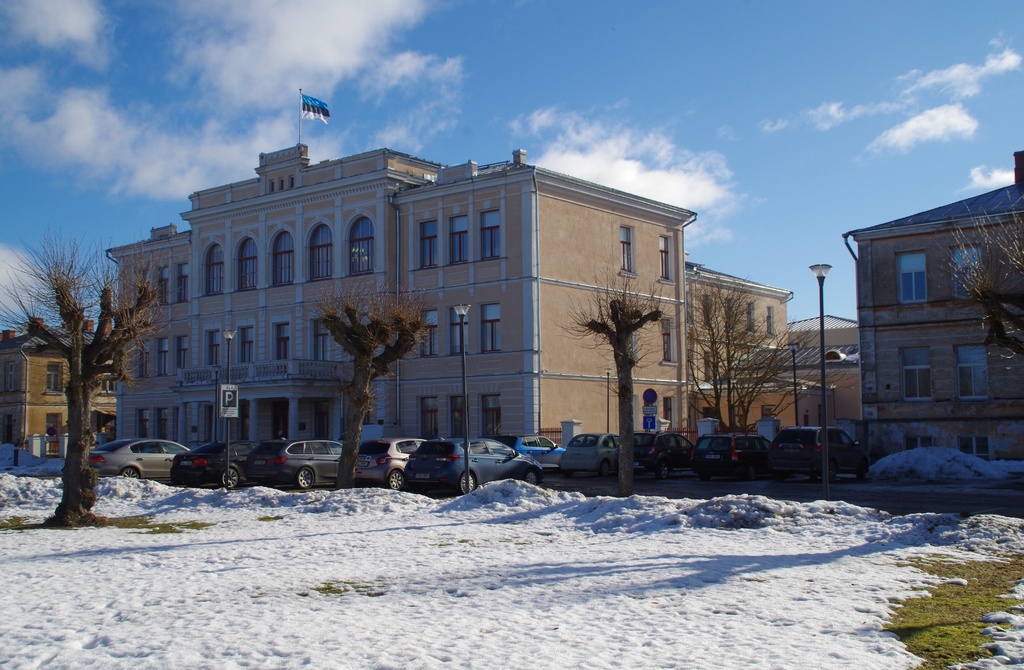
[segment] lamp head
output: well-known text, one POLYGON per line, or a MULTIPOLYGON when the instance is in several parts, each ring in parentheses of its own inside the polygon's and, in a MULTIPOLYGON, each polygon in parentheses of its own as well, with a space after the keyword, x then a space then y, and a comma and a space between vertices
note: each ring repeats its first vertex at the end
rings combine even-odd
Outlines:
POLYGON ((810 269, 819 280, 823 280, 831 269, 832 266, 828 264, 817 264, 810 266, 810 269))
POLYGON ((460 304, 453 307, 457 315, 461 317, 465 317, 468 313, 470 306, 469 304, 460 304))
POLYGON ((792 342, 788 344, 788 346, 789 350, 794 354, 798 351, 799 347, 799 343, 795 342, 792 342))
POLYGON ((236 330, 230 330, 226 329, 222 331, 222 333, 224 338, 229 341, 233 339, 235 335, 236 330))

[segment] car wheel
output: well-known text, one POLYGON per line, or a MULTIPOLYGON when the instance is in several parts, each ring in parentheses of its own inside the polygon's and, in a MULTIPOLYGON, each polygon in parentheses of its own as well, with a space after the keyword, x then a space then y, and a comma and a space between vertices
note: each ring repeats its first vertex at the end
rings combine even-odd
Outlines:
POLYGON ((395 469, 388 473, 386 480, 386 487, 392 490, 399 490, 405 487, 406 482, 404 474, 402 470, 395 469))
POLYGON ((313 470, 307 467, 302 467, 297 473, 295 479, 295 483, 298 488, 303 490, 308 489, 313 485, 315 479, 313 470))
POLYGON ((602 460, 598 468, 598 475, 602 477, 606 477, 610 476, 611 472, 611 466, 610 462, 606 460, 602 460))
POLYGON ((477 488, 477 479, 474 473, 470 470, 469 475, 469 486, 467 491, 465 471, 459 474, 459 489, 462 494, 465 494, 477 488))
POLYGON ((141 479, 141 474, 139 470, 133 467, 124 467, 119 473, 119 475, 125 477, 133 479, 141 479))
POLYGON ((747 464, 749 465, 739 467, 739 477, 744 481, 751 481, 755 479, 757 472, 755 466, 752 464, 747 464))
POLYGON ((866 460, 862 460, 858 468, 856 473, 856 477, 857 481, 865 481, 868 469, 868 464, 866 460))
POLYGON ((670 468, 668 462, 665 460, 661 460, 656 463, 654 474, 655 478, 659 480, 668 479, 670 472, 670 468))
POLYGON ((221 474, 221 484, 228 489, 233 489, 238 487, 241 478, 238 470, 233 466, 228 469, 227 473, 223 472, 221 474))
POLYGON ((523 477, 523 482, 533 485, 538 485, 540 481, 540 474, 535 470, 531 469, 527 470, 523 477))
POLYGON ((702 472, 698 472, 698 477, 700 481, 708 481, 712 478, 711 477, 710 473, 701 471, 702 472))

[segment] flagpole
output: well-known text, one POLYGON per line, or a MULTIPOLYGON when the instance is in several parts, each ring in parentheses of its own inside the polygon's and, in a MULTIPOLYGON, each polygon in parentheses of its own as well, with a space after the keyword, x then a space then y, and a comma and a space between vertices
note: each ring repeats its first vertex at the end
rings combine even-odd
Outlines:
POLYGON ((300 109, 298 131, 298 144, 302 145, 301 144, 302 122, 302 90, 300 87, 299 91, 300 97, 300 109))

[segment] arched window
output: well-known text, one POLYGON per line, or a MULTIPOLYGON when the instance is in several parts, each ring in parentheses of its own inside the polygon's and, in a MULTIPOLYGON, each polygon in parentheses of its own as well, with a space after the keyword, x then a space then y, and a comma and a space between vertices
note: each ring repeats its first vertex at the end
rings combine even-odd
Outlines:
POLYGON ((246 238, 243 242, 239 250, 238 271, 238 281, 237 286, 238 290, 252 290, 256 288, 257 284, 257 249, 256 244, 252 238, 246 238))
POLYGON ((328 278, 332 276, 332 236, 329 226, 321 225, 314 230, 310 243, 309 254, 310 279, 315 280, 328 278))
POLYGON ((373 225, 367 217, 361 217, 352 225, 349 238, 350 258, 350 274, 361 274, 373 272, 373 225))
POLYGON ((223 285, 224 257, 222 248, 218 245, 213 245, 206 254, 205 271, 206 294, 210 295, 223 293, 223 285))
POLYGON ((273 285, 283 285, 293 283, 294 257, 294 247, 291 234, 285 231, 278 234, 274 241, 273 248, 273 285))

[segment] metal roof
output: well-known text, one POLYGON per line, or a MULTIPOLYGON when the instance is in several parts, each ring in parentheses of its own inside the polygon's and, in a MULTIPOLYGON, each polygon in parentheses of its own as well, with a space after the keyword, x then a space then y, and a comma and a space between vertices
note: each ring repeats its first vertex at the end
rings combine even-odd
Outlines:
MULTIPOLYGON (((791 332, 814 331, 819 330, 820 320, 820 316, 796 321, 788 323, 788 330, 791 332)), ((830 315, 825 315, 825 330, 850 328, 854 328, 858 326, 858 321, 830 315)))

